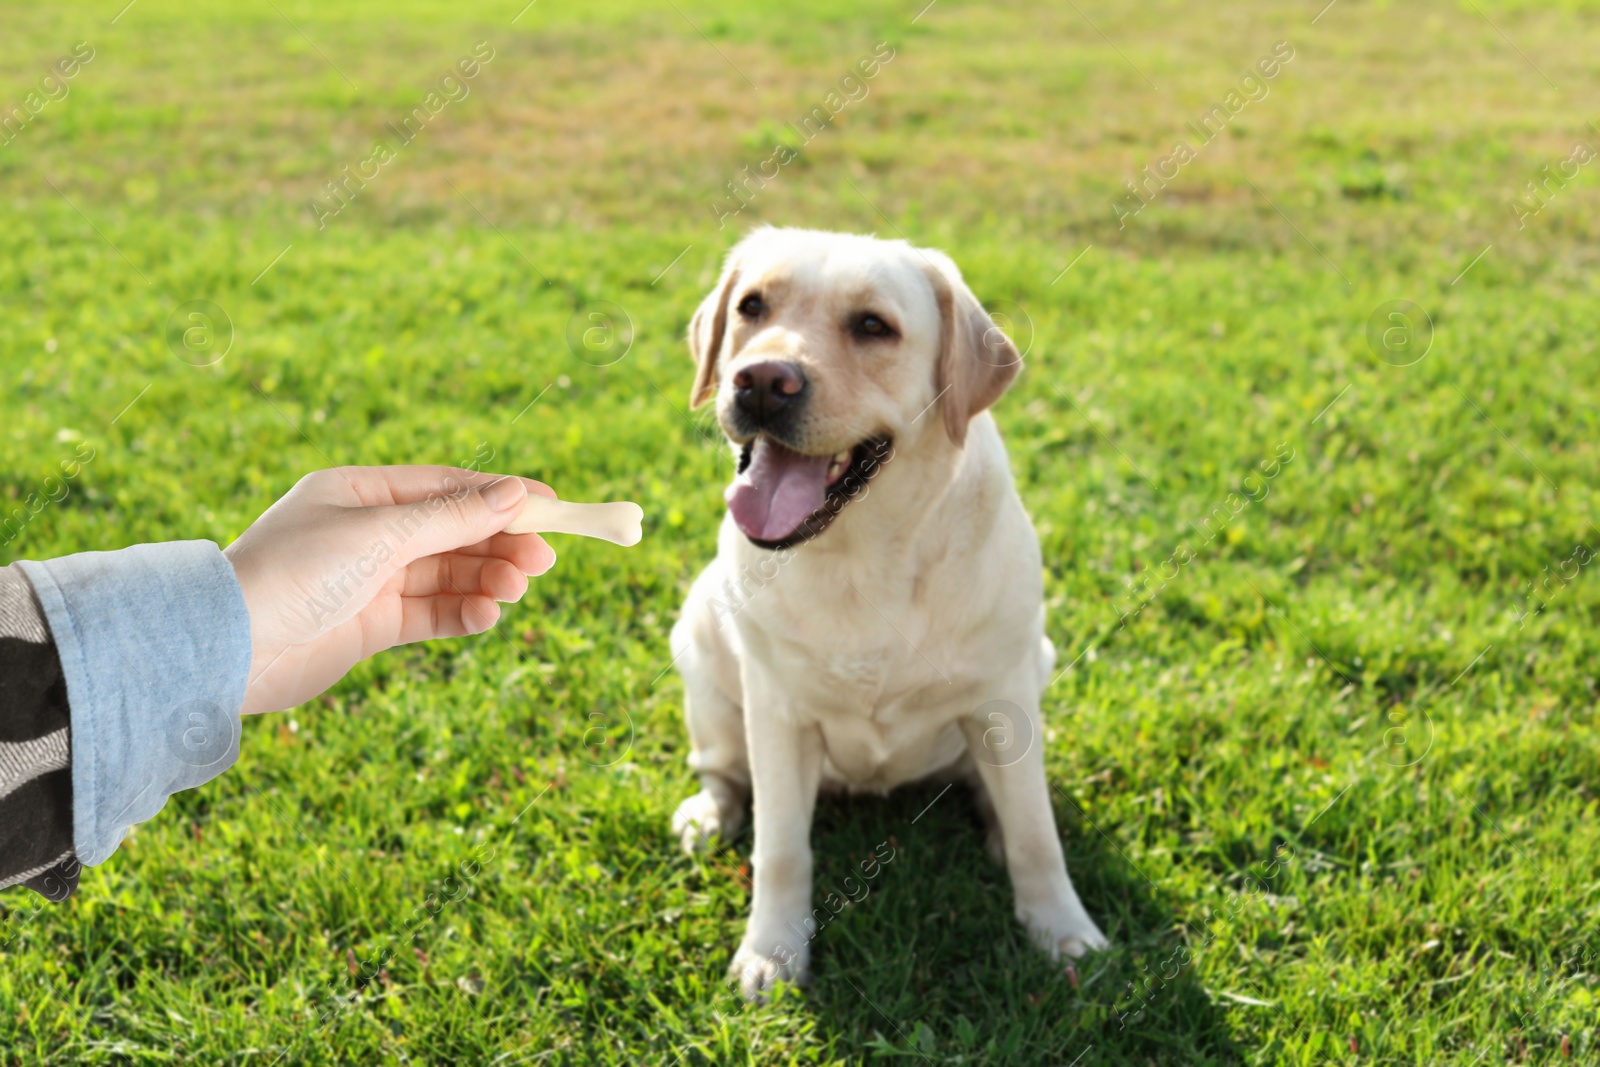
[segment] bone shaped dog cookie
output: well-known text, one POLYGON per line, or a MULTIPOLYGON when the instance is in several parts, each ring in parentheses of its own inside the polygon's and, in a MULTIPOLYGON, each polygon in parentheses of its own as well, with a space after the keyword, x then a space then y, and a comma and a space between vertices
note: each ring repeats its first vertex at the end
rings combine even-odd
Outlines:
POLYGON ((607 540, 625 547, 637 544, 642 538, 643 509, 634 502, 578 503, 529 494, 521 514, 506 527, 504 532, 516 534, 549 532, 579 535, 607 540))

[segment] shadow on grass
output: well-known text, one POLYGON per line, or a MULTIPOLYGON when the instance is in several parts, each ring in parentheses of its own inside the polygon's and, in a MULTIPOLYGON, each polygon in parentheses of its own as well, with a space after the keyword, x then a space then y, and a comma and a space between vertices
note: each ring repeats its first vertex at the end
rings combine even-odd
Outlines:
POLYGON ((1111 951, 1076 962, 1075 977, 1036 950, 1014 916, 1010 879, 983 851, 983 833, 968 787, 958 784, 941 796, 942 786, 916 786, 884 798, 824 797, 818 803, 814 832, 817 906, 831 892, 842 900, 859 881, 861 859, 893 848, 893 857, 812 941, 811 982, 805 998, 821 1034, 862 1062, 901 1060, 942 1064, 1090 1065, 1095 1064, 1230 1064, 1243 1062, 1218 1009, 1198 983, 1171 910, 1159 899, 1151 884, 1065 801, 1055 796, 1056 816, 1064 834, 1068 866, 1085 906, 1115 944, 1111 951))

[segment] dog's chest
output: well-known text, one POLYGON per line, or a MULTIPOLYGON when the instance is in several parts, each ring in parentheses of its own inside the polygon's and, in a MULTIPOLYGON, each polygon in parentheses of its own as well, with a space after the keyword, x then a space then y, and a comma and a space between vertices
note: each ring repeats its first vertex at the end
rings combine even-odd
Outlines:
POLYGON ((832 777, 859 789, 885 789, 921 777, 957 758, 965 745, 944 705, 945 683, 903 642, 898 646, 881 646, 855 652, 834 650, 807 658, 806 664, 791 680, 809 690, 797 708, 821 733, 832 777))
POLYGON ((964 741, 958 729, 947 718, 935 715, 891 715, 881 719, 859 714, 823 712, 817 716, 817 725, 822 736, 826 761, 825 776, 857 789, 884 790, 924 776, 955 761, 964 750, 964 741))
MULTIPOLYGON (((782 646, 776 670, 786 688, 804 694, 803 705, 851 719, 878 719, 886 706, 939 677, 926 655, 944 659, 948 654, 943 636, 918 632, 914 646, 903 632, 910 624, 904 620, 898 628, 877 615, 867 618, 840 613, 824 612, 804 617, 797 613, 774 628, 775 644, 782 646)), ((774 619, 762 621, 770 628, 774 619)))
POLYGON ((881 649, 839 650, 829 655, 809 655, 803 669, 814 679, 822 705, 856 709, 868 714, 884 692, 892 671, 891 665, 881 649))

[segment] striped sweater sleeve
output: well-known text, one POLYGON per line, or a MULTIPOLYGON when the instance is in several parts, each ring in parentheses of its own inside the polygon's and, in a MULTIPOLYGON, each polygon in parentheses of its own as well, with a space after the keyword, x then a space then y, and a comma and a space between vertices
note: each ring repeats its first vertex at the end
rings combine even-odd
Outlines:
POLYGON ((34 589, 18 567, 0 567, 0 888, 22 884, 53 900, 63 900, 76 888, 80 866, 74 852, 69 701, 66 683, 56 649, 34 589))

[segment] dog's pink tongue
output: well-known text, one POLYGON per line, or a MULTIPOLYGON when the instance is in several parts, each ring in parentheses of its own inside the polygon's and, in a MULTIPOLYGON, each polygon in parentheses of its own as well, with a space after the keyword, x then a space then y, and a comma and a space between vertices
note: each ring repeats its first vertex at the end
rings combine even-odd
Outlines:
POLYGON ((725 499, 736 524, 747 536, 760 541, 780 541, 792 534, 805 519, 824 504, 829 456, 805 456, 761 436, 755 442, 750 463, 725 492, 725 499))

